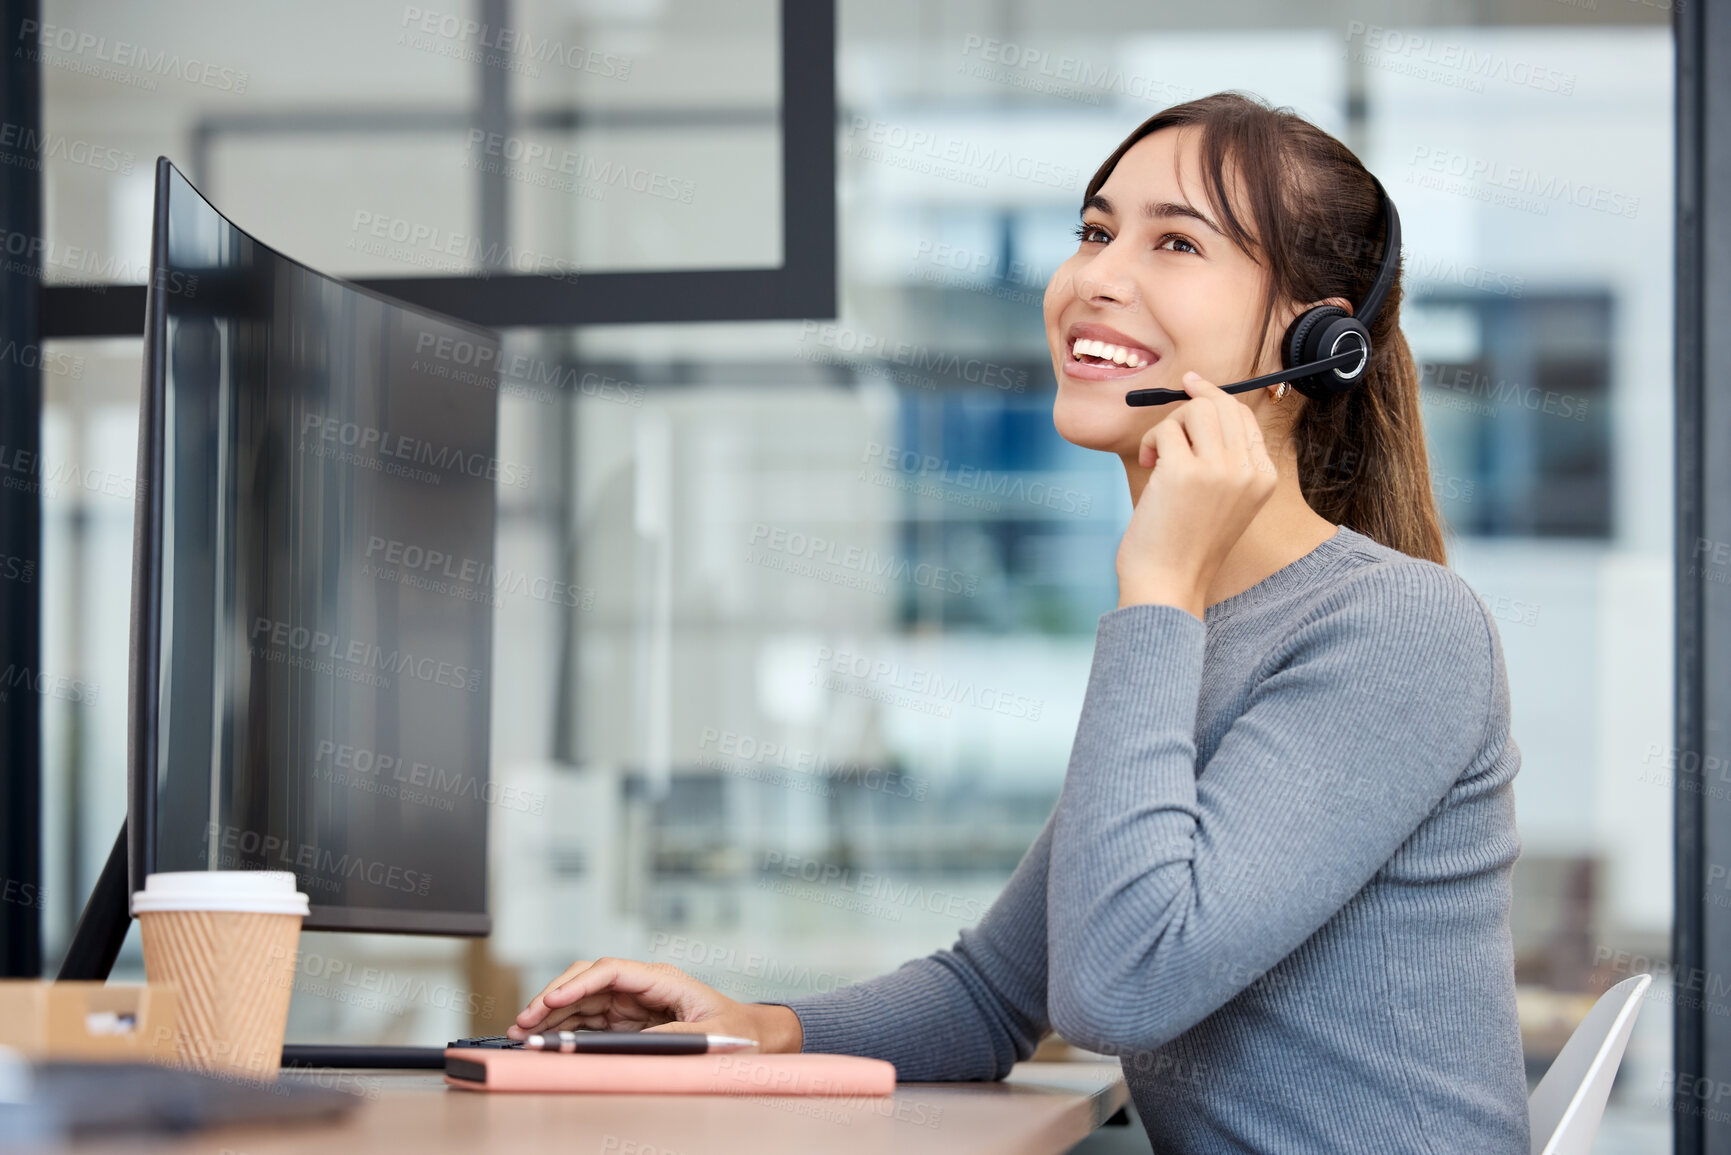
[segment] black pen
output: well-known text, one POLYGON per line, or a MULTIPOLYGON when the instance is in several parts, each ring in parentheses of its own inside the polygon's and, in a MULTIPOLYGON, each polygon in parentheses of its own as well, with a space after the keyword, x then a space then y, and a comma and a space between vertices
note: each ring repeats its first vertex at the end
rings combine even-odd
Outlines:
POLYGON ((524 1048, 557 1053, 584 1053, 678 1055, 733 1052, 756 1047, 758 1040, 734 1036, 663 1032, 619 1032, 603 1031, 562 1031, 530 1035, 525 1041, 524 1048))

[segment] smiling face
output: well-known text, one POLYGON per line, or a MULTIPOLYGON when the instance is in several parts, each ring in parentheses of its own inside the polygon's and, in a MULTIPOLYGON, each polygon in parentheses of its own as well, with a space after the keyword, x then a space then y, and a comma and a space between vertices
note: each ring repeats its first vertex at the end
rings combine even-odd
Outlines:
MULTIPOLYGON (((1259 356, 1252 362, 1267 283, 1267 272, 1217 229, 1205 195, 1194 130, 1168 127, 1141 139, 1124 154, 1096 196, 1083 209, 1078 251, 1055 271, 1044 297, 1044 319, 1058 386, 1053 419, 1059 433, 1074 444, 1134 457, 1143 434, 1181 403, 1132 408, 1123 400, 1128 390, 1144 388, 1182 389, 1181 376, 1192 369, 1219 386, 1280 367, 1278 341, 1295 309, 1276 313, 1259 356)), ((1242 397, 1253 406, 1265 404, 1262 390, 1242 397)))

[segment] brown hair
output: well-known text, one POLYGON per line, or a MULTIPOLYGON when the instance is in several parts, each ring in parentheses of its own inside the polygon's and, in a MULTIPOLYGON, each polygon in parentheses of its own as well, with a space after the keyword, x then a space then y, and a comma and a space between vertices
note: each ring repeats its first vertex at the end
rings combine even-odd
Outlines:
MULTIPOLYGON (((1142 138, 1165 128, 1196 128, 1207 195, 1216 217, 1232 242, 1270 273, 1257 349, 1263 349, 1277 305, 1284 300, 1306 305, 1336 296, 1361 303, 1375 278, 1382 256, 1381 204, 1373 178, 1346 145, 1294 113, 1237 92, 1221 92, 1165 109, 1136 128, 1102 164, 1087 186, 1085 198, 1096 195, 1124 154, 1142 138), (1248 222, 1227 196, 1227 165, 1235 171, 1248 199, 1248 222)), ((1433 495, 1420 415, 1418 369, 1398 325, 1402 293, 1398 278, 1371 326, 1373 356, 1364 379, 1348 392, 1317 399, 1291 393, 1284 403, 1297 409, 1281 451, 1296 458, 1301 492, 1316 513, 1406 554, 1446 564, 1444 540, 1433 495)))

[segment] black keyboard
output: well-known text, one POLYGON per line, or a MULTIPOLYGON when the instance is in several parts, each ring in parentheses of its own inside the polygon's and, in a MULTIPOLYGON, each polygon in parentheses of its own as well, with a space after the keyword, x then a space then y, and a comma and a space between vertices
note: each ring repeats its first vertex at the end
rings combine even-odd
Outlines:
POLYGON ((283 1066, 288 1067, 377 1068, 442 1070, 445 1065, 444 1050, 448 1048, 515 1049, 524 1045, 505 1036, 487 1036, 454 1040, 441 1047, 327 1045, 284 1045, 283 1066))
POLYGON ((496 1035, 454 1040, 447 1044, 450 1048, 512 1049, 523 1047, 523 1042, 501 1035, 496 1035))
POLYGON ((295 1044, 284 1044, 282 1062, 284 1068, 360 1068, 383 1069, 444 1069, 444 1049, 438 1047, 295 1044))

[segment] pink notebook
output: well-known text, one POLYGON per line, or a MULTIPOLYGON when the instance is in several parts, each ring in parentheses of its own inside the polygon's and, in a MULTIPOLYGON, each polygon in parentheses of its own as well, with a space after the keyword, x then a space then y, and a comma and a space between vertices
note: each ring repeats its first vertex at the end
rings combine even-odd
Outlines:
POLYGON ((882 1059, 828 1054, 753 1054, 655 1055, 555 1054, 531 1051, 455 1048, 446 1050, 446 1084, 468 1090, 534 1092, 844 1096, 888 1096, 897 1084, 894 1065, 882 1059))

